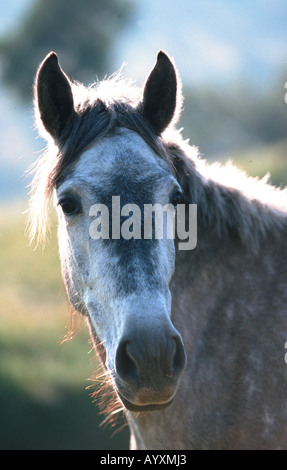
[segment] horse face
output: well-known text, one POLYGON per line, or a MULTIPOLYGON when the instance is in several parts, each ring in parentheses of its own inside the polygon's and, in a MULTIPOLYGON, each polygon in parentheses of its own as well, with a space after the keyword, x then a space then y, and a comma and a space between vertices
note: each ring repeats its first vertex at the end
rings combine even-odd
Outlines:
MULTIPOLYGON (((98 133, 83 132, 81 109, 70 81, 59 65, 57 55, 52 52, 47 56, 38 69, 35 86, 35 107, 38 123, 55 143, 60 153, 69 139, 68 167, 60 160, 66 169, 59 179, 47 178, 56 189, 59 219, 59 242, 63 276, 70 299, 75 308, 88 316, 92 334, 101 342, 105 366, 111 374, 116 389, 125 406, 132 410, 147 410, 168 405, 174 396, 179 378, 185 364, 185 353, 180 335, 170 321, 171 301, 169 284, 174 268, 174 240, 169 235, 168 220, 162 226, 162 236, 156 236, 152 228, 146 231, 146 221, 152 221, 152 213, 146 219, 145 206, 158 204, 162 207, 171 203, 179 187, 168 166, 146 143, 136 132, 132 132, 126 122, 118 122, 123 114, 140 115, 140 123, 146 125, 156 139, 176 118, 181 102, 176 71, 171 61, 165 53, 160 50, 155 66, 146 80, 141 99, 128 108, 121 107, 113 127, 100 138, 98 133), (77 145, 71 145, 71 141, 77 134, 77 145)), ((122 102, 114 98, 113 116, 115 109, 122 102)), ((98 121, 95 115, 89 115, 93 123, 98 121)), ((49 162, 49 171, 54 167, 49 162)), ((104 106, 110 106, 109 99, 104 106)), ((98 109, 93 101, 94 111, 98 109)))
POLYGON ((125 129, 118 129, 114 134, 101 140, 88 150, 83 153, 73 169, 57 189, 57 197, 59 221, 59 237, 62 271, 70 299, 76 309, 88 315, 91 331, 102 344, 105 350, 105 366, 110 372, 118 394, 127 408, 133 410, 152 409, 168 405, 174 396, 179 376, 183 369, 185 361, 185 354, 181 338, 170 319, 171 301, 169 285, 174 269, 174 240, 167 237, 167 223, 162 224, 162 237, 157 238, 154 229, 149 233, 146 227, 145 210, 156 203, 163 207, 167 204, 171 205, 174 194, 179 191, 179 187, 167 164, 151 150, 136 133, 125 129))

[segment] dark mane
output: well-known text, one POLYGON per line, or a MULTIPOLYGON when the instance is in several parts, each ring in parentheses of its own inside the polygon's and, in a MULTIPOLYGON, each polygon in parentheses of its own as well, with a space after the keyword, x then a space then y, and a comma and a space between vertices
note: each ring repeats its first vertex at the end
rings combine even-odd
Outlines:
POLYGON ((185 193, 189 202, 198 205, 198 222, 202 228, 212 232, 218 237, 231 236, 235 237, 250 250, 257 253, 263 240, 270 234, 282 235, 282 229, 286 234, 287 226, 287 191, 268 184, 269 174, 262 179, 250 177, 233 165, 229 160, 225 166, 218 163, 210 164, 196 155, 191 157, 188 146, 183 141, 180 147, 172 144, 168 153, 173 157, 173 162, 179 182, 185 193))
POLYGON ((209 165, 198 157, 197 149, 189 145, 171 125, 160 137, 155 130, 144 118, 141 112, 141 97, 139 89, 116 76, 88 88, 78 84, 73 85, 73 92, 75 99, 75 116, 72 122, 56 142, 51 144, 36 164, 34 180, 32 184, 31 213, 31 234, 33 238, 37 234, 44 239, 47 221, 47 203, 53 190, 84 151, 99 139, 110 136, 118 127, 128 128, 139 134, 155 153, 165 160, 178 179, 185 193, 187 202, 198 204, 200 221, 206 228, 215 230, 219 236, 232 232, 252 248, 257 249, 259 239, 276 225, 285 226, 285 220, 287 203, 286 192, 270 186, 267 181, 250 178, 229 163, 223 167, 217 164, 209 165))
POLYGON ((98 140, 112 134, 115 129, 119 127, 123 127, 134 131, 140 135, 150 147, 171 166, 171 161, 160 138, 156 135, 155 131, 152 127, 143 117, 137 108, 126 102, 116 101, 107 105, 102 99, 98 98, 94 103, 86 102, 76 110, 76 116, 72 123, 61 137, 59 144, 59 152, 56 165, 50 177, 50 185, 55 188, 70 165, 76 161, 82 153, 98 140))

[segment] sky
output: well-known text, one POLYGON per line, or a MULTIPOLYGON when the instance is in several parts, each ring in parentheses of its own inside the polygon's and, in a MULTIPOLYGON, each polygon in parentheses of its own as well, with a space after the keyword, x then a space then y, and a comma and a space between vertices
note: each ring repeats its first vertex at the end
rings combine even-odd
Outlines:
MULTIPOLYGON (((287 4, 286 0, 131 0, 134 5, 134 14, 132 20, 121 35, 115 46, 113 55, 116 68, 121 66, 124 61, 128 63, 124 72, 136 79, 142 80, 148 69, 153 65, 158 49, 164 49, 173 57, 184 80, 193 83, 211 82, 220 83, 227 83, 231 80, 249 77, 260 82, 272 79, 273 75, 287 62, 287 4)), ((8 33, 21 22, 22 15, 28 10, 34 0, 0 0, 0 36, 8 33)))
POLYGON ((19 24, 21 20, 23 14, 28 10, 30 6, 33 2, 33 0, 0 0, 0 36, 6 34, 19 24))
POLYGON ((282 0, 168 0, 140 0, 135 2, 138 7, 131 28, 124 32, 115 53, 119 58, 128 62, 127 73, 140 79, 145 73, 147 66, 151 66, 159 48, 166 50, 175 60, 178 68, 184 80, 193 83, 227 83, 231 80, 249 77, 260 81, 271 80, 273 75, 287 62, 286 46, 287 42, 287 2, 282 0))

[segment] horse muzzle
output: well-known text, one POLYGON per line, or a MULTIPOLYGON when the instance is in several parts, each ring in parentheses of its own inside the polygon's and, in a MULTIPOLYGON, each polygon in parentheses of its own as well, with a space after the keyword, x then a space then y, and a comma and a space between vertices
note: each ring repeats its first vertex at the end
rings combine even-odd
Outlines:
POLYGON ((126 408, 131 411, 151 411, 164 408, 170 405, 176 393, 179 378, 184 368, 186 360, 186 355, 181 337, 170 322, 166 330, 163 328, 155 331, 145 330, 130 331, 124 334, 117 347, 113 377, 118 395, 126 408))

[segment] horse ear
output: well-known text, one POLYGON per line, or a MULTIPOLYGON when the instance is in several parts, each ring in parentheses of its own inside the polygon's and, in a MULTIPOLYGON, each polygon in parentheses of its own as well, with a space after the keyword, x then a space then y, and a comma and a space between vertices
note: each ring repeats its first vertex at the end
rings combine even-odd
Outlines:
POLYGON ((157 56, 157 62, 147 79, 144 87, 142 107, 142 112, 144 116, 153 126, 159 134, 169 125, 174 115, 176 108, 177 86, 177 76, 174 66, 168 56, 162 51, 160 51, 157 56))
POLYGON ((68 78, 62 70, 59 64, 57 54, 53 52, 50 52, 39 67, 36 77, 35 88, 35 100, 40 116, 42 122, 45 128, 52 136, 55 139, 59 138, 62 132, 70 123, 75 113, 74 108, 73 96, 70 82, 68 78))

